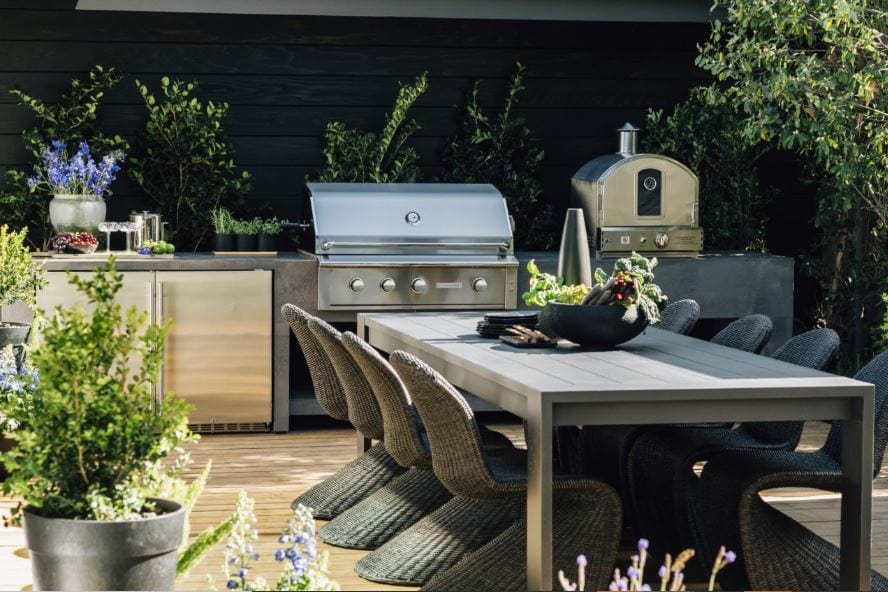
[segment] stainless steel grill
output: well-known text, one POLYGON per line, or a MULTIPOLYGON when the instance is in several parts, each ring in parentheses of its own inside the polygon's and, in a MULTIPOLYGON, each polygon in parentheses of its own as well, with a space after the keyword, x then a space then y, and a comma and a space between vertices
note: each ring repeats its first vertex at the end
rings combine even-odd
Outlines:
POLYGON ((308 183, 315 233, 315 254, 319 259, 318 309, 324 311, 455 309, 510 309, 516 306, 517 261, 512 254, 512 235, 505 199, 491 184, 420 184, 308 183))

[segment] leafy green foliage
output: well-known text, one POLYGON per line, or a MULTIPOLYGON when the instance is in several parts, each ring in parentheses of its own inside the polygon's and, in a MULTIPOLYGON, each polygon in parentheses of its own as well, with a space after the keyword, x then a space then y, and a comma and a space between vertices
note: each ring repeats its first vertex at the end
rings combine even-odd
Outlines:
POLYGON ((230 108, 227 103, 216 104, 210 101, 205 104, 191 94, 198 87, 196 82, 183 83, 162 77, 159 101, 143 83, 135 82, 144 100, 148 113, 144 134, 130 158, 130 176, 149 196, 172 226, 173 240, 179 249, 198 250, 209 233, 212 209, 220 207, 237 207, 251 188, 249 171, 238 171, 234 161, 234 150, 222 126, 230 108))
POLYGON ((869 356, 869 340, 881 316, 880 294, 888 291, 888 144, 888 9, 885 4, 858 0, 732 0, 716 2, 728 10, 728 22, 715 22, 710 39, 702 48, 697 63, 717 77, 718 82, 704 92, 709 105, 733 104, 742 115, 735 131, 751 145, 766 142, 808 158, 811 175, 820 183, 818 221, 823 233, 821 282, 826 296, 824 311, 827 323, 841 333, 846 367, 859 364, 869 356))
POLYGON ((877 341, 876 348, 877 351, 888 351, 888 293, 886 293, 881 296, 884 308, 884 313, 880 328, 880 334, 877 341))
MULTIPOLYGON (((113 258, 90 278, 72 276, 68 279, 95 309, 90 315, 81 307, 59 308, 42 326, 40 345, 29 356, 39 374, 39 385, 33 399, 33 411, 20 418, 14 408, 9 413, 21 426, 10 435, 18 442, 12 451, 2 457, 9 473, 3 491, 20 499, 31 509, 46 517, 113 520, 136 519, 150 504, 146 501, 148 486, 155 481, 163 459, 181 442, 190 439, 187 424, 188 404, 168 395, 156 404, 152 387, 158 381, 169 325, 146 324, 147 315, 133 307, 125 312, 113 301, 122 286, 122 274, 116 273, 113 258), (136 369, 130 361, 140 360, 136 369)), ((12 520, 20 518, 20 505, 12 520)))
MULTIPOLYGON (((122 75, 114 68, 106 68, 97 65, 90 71, 86 80, 73 79, 69 88, 55 104, 49 104, 19 89, 11 91, 22 103, 32 111, 35 119, 35 126, 23 132, 24 146, 33 158, 33 163, 39 162, 42 148, 50 145, 53 140, 60 140, 75 145, 85 140, 97 154, 106 154, 130 149, 128 143, 119 136, 108 137, 99 131, 97 117, 98 107, 107 92, 120 82, 122 75)), ((51 228, 48 224, 48 202, 51 196, 30 188, 27 183, 27 170, 7 170, 5 187, 0 188, 0 219, 15 229, 30 228, 34 245, 46 248, 51 234, 51 228)))
POLYGON ((684 163, 697 174, 700 181, 700 219, 704 232, 706 248, 710 250, 763 250, 765 242, 764 229, 766 209, 774 198, 773 190, 760 184, 757 162, 767 150, 767 146, 751 146, 741 133, 738 121, 744 116, 736 110, 734 103, 708 104, 704 89, 693 88, 688 99, 678 105, 667 115, 661 110, 648 112, 645 139, 646 151, 667 155, 684 163))
POLYGON ((515 246, 521 249, 549 249, 557 244, 557 230, 552 210, 542 199, 542 188, 534 176, 544 157, 544 152, 536 143, 533 132, 528 128, 523 118, 516 115, 515 110, 520 94, 525 90, 524 83, 525 68, 519 63, 506 93, 502 107, 497 115, 492 118, 485 114, 478 101, 480 82, 476 81, 471 88, 461 114, 461 126, 457 135, 448 140, 441 157, 445 171, 441 179, 446 182, 469 183, 491 183, 503 193, 509 206, 509 211, 515 221, 515 246))
POLYGON ((604 297, 599 304, 618 305, 636 313, 635 309, 640 310, 649 323, 657 323, 660 317, 659 308, 667 299, 658 285, 653 282, 654 278, 653 269, 659 264, 656 256, 649 259, 633 251, 629 257, 620 258, 615 263, 612 273, 608 276, 601 268, 597 268, 594 274, 597 285, 592 287, 591 294, 601 291, 604 297))
POLYGON ((325 165, 315 180, 323 182, 373 182, 377 183, 416 182, 421 176, 421 170, 417 164, 418 156, 414 149, 406 145, 406 141, 422 127, 413 119, 408 117, 409 110, 417 100, 428 88, 428 75, 424 72, 412 84, 401 84, 392 111, 386 117, 386 123, 381 133, 367 132, 347 128, 342 122, 329 122, 326 128, 324 153, 325 165))
POLYGON ((530 260, 527 265, 527 269, 530 274, 529 289, 522 296, 526 305, 530 306, 545 307, 549 301, 570 304, 580 304, 591 288, 583 284, 564 286, 564 277, 558 277, 540 271, 534 260, 530 260))
POLYGON ((224 207, 217 207, 212 209, 210 214, 215 234, 229 234, 233 233, 232 226, 233 228, 234 219, 231 213, 224 207))
POLYGON ((13 304, 20 301, 32 306, 35 302, 36 291, 46 283, 43 277, 44 269, 42 265, 32 265, 32 258, 29 248, 24 244, 27 233, 27 227, 17 232, 9 230, 8 225, 4 224, 0 227, 0 306, 13 304))

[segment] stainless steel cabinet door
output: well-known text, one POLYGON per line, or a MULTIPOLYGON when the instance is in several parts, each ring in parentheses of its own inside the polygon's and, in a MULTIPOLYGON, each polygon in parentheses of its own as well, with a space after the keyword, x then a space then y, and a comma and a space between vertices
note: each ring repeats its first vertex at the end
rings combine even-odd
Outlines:
POLYGON ((272 418, 272 272, 267 270, 250 271, 188 271, 156 272, 157 315, 159 323, 170 319, 173 324, 167 342, 164 367, 160 389, 161 393, 172 393, 194 405, 189 421, 200 431, 250 429, 257 427, 242 424, 268 424, 272 418))
MULTIPOLYGON (((83 306, 87 311, 91 311, 92 307, 88 305, 85 297, 74 288, 68 281, 67 272, 52 271, 45 274, 47 285, 37 293, 37 306, 44 311, 47 316, 52 316, 54 309, 58 306, 83 306)), ((153 288, 155 271, 128 271, 122 272, 123 280, 121 290, 117 293, 116 301, 125 310, 132 306, 149 313, 149 322, 153 306, 153 288)), ((82 278, 91 276, 92 272, 77 272, 73 274, 82 278)))

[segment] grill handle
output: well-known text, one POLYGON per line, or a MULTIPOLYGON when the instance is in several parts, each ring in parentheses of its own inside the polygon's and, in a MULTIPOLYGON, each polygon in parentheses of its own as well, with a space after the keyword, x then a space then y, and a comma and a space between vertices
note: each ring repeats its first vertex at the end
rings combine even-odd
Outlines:
POLYGON ((509 246, 509 242, 476 242, 454 243, 400 242, 347 242, 325 241, 320 244, 322 250, 329 250, 336 247, 353 248, 396 247, 425 248, 436 248, 440 249, 453 248, 490 248, 494 247, 501 251, 508 251, 509 246))

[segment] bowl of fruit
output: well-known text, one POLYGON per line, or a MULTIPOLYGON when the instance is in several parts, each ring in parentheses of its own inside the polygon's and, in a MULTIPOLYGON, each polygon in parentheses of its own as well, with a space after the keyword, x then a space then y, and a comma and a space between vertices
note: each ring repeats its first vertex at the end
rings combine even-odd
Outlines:
POLYGON ((137 253, 141 255, 157 256, 160 255, 168 255, 172 256, 175 252, 175 246, 171 243, 162 240, 160 241, 146 241, 142 246, 138 248, 137 253))
POLYGON ((63 232, 56 235, 52 240, 52 244, 56 251, 60 253, 79 254, 90 254, 95 252, 98 246, 98 241, 90 232, 63 232))
POLYGON ((566 287, 560 279, 540 272, 532 260, 527 266, 531 276, 529 291, 523 295, 527 305, 543 307, 539 323, 542 332, 588 347, 612 347, 636 337, 651 323, 659 321, 659 306, 666 302, 666 297, 654 282, 653 268, 658 264, 656 258, 648 259, 633 252, 630 257, 618 259, 610 276, 599 268, 595 273, 595 284, 591 287, 580 284, 566 287))

